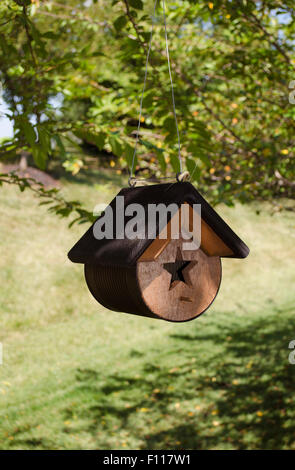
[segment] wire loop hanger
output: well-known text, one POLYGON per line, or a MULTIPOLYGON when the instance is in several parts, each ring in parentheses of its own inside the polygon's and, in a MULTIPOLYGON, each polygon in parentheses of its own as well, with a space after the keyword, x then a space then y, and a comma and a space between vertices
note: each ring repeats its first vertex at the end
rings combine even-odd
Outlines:
MULTIPOLYGON (((156 9, 158 4, 158 0, 155 0, 154 5, 151 30, 147 54, 146 59, 144 81, 140 102, 139 116, 135 144, 130 172, 129 183, 131 185, 132 180, 136 180, 133 176, 135 160, 139 138, 141 123, 143 104, 144 95, 146 87, 148 66, 151 49, 155 21, 156 9)), ((182 172, 182 162, 181 153, 180 136, 176 111, 176 110, 173 81, 172 76, 170 61, 167 27, 166 14, 165 0, 162 0, 163 15, 165 30, 165 34, 166 52, 168 67, 171 89, 172 103, 178 142, 178 155, 180 172, 176 174, 177 181, 182 172)))

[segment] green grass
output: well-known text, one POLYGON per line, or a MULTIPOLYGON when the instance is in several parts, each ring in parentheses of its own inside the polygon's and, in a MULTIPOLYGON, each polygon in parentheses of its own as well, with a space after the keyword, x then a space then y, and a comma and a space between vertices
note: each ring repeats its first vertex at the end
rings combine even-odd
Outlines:
MULTIPOLYGON (((15 188, 5 187, 0 189, 0 307, 1 323, 0 340, 3 344, 4 360, 0 370, 0 449, 179 449, 295 449, 295 410, 294 401, 295 367, 288 363, 288 343, 295 338, 294 317, 294 294, 295 214, 290 212, 271 215, 267 206, 238 206, 232 209, 221 206, 218 210, 249 245, 252 252, 247 260, 223 260, 223 280, 219 294, 211 309, 196 321, 182 324, 174 324, 108 311, 95 302, 87 290, 83 277, 83 267, 68 262, 66 253, 87 227, 76 226, 69 230, 65 221, 47 213, 30 193, 20 194, 15 188), (258 207, 262 214, 255 215, 258 207)), ((78 183, 64 181, 66 196, 83 199, 89 209, 103 201, 107 202, 117 193, 118 183, 107 174, 92 178, 92 187, 82 176, 78 183)))

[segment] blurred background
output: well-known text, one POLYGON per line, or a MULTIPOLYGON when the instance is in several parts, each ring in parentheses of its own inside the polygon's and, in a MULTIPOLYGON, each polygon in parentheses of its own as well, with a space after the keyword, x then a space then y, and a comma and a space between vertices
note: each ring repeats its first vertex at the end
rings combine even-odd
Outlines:
POLYGON ((94 219, 93 208, 100 203, 108 203, 128 181, 134 146, 152 22, 154 26, 135 168, 136 177, 159 180, 179 172, 177 140, 165 46, 163 4, 158 0, 153 21, 154 2, 145 0, 81 1, 2 0, 0 7, 0 249, 0 339, 3 349, 3 363, 0 367, 0 448, 10 449, 295 449, 294 366, 289 361, 289 343, 295 339, 294 317, 295 193, 294 169, 295 65, 295 8, 293 0, 278 1, 218 0, 211 1, 165 0, 168 36, 183 163, 196 187, 251 248, 247 260, 223 260, 223 283, 218 296, 209 311, 192 323, 174 324, 108 311, 93 300, 84 282, 83 267, 69 263, 66 253, 94 219))

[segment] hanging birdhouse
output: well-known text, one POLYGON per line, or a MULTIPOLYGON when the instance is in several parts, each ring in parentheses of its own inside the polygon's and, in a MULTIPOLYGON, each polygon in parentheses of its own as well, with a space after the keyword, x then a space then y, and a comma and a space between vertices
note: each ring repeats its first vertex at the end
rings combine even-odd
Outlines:
POLYGON ((177 322, 190 320, 202 314, 213 302, 218 292, 221 280, 221 257, 234 258, 245 258, 250 250, 189 182, 172 183, 122 189, 105 211, 67 254, 72 262, 84 264, 86 281, 89 289, 96 300, 108 309, 177 322), (159 216, 151 221, 151 209, 173 207, 175 213, 166 210, 164 219, 159 216), (140 207, 141 211, 136 215, 136 221, 131 217, 135 207, 140 207), (101 232, 97 237, 98 227, 101 232), (110 227, 105 226, 108 221, 110 227))

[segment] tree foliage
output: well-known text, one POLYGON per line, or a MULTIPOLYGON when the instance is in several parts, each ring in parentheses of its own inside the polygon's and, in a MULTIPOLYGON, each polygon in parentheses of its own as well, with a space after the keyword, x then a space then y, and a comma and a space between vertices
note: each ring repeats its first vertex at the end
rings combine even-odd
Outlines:
MULTIPOLYGON (((295 105, 289 102, 295 77, 294 26, 295 8, 293 0, 256 1, 248 0, 215 0, 211 1, 175 0, 166 2, 168 33, 183 162, 200 189, 208 194, 213 203, 222 202, 233 204, 234 200, 246 201, 294 196, 294 127, 295 105)), ((92 145, 97 156, 101 150, 115 155, 118 167, 128 169, 132 159, 137 125, 139 101, 143 83, 146 56, 150 35, 153 1, 131 0, 114 0, 110 2, 69 0, 65 2, 30 0, 2 0, 0 7, 0 77, 14 130, 14 139, 2 141, 0 158, 14 157, 22 150, 30 151, 37 166, 45 170, 49 159, 54 158, 75 174, 86 164, 82 143, 92 145)), ((136 171, 163 176, 179 171, 176 130, 172 111, 171 94, 165 49, 162 2, 158 0, 143 111, 136 171)))

